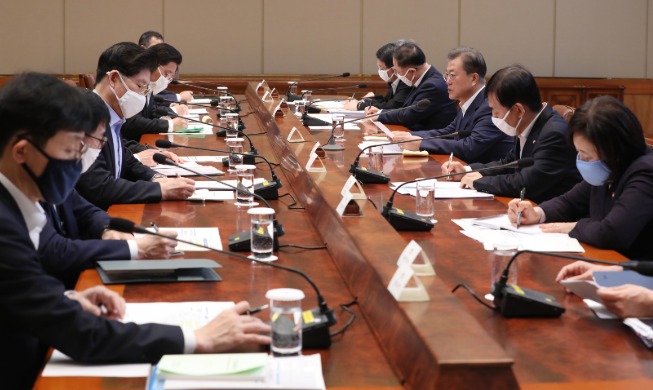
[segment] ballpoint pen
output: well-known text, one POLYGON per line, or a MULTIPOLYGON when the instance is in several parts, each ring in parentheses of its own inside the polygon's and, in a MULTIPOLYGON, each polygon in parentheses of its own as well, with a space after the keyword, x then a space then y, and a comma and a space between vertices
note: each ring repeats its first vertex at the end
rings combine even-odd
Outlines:
MULTIPOLYGON (((520 226, 520 224, 522 215, 522 211, 521 211, 517 214, 516 227, 519 228, 520 226)), ((525 187, 522 187, 521 191, 520 192, 520 201, 521 203, 524 199, 525 195, 525 187)))
POLYGON ((261 311, 269 308, 269 306, 268 304, 264 304, 264 305, 251 309, 246 312, 247 315, 250 315, 255 314, 261 311))
MULTIPOLYGON (((450 155, 448 162, 448 166, 450 170, 453 162, 453 158, 454 156, 453 151, 450 155)), ((446 179, 449 180, 453 180, 453 176, 450 176, 446 179)))

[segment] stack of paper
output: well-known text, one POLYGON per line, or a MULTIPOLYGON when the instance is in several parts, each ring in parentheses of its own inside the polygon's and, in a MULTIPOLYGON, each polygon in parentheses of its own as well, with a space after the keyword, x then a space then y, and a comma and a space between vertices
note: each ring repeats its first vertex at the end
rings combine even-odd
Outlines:
MULTIPOLYGON (((165 165, 159 164, 152 168, 154 170, 158 173, 168 176, 194 176, 194 173, 182 168, 174 166, 169 165, 165 165)), ((222 175, 225 173, 220 170, 212 166, 199 165, 195 162, 190 161, 178 165, 185 167, 205 175, 222 175)))
MULTIPOLYGON (((495 197, 491 194, 477 191, 473 189, 464 188, 460 188, 460 183, 458 182, 432 180, 435 184, 435 188, 434 195, 435 199, 460 199, 473 198, 492 199, 495 197)), ((416 193, 417 183, 409 183, 400 188, 397 192, 401 194, 406 194, 415 197, 416 193)), ((391 189, 395 189, 404 182, 391 182, 391 189)), ((424 182, 429 182, 429 180, 425 180, 424 182)))
MULTIPOLYGON (((234 191, 237 184, 237 180, 222 180, 220 181, 196 181, 195 186, 196 190, 205 189, 217 191, 234 191)), ((263 183, 267 180, 263 178, 254 178, 254 185, 263 183)))
POLYGON ((197 162, 195 163, 203 162, 222 163, 224 158, 226 158, 226 156, 183 156, 184 159, 190 162, 197 162))

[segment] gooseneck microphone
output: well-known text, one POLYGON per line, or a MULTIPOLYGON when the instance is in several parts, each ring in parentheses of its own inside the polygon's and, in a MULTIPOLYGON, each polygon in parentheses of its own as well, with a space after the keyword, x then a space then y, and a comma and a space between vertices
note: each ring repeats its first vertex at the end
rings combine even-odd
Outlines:
POLYGON ((653 276, 653 261, 641 261, 633 260, 622 262, 615 262, 558 253, 534 251, 530 250, 520 250, 514 254, 509 261, 500 278, 494 285, 493 292, 495 306, 500 313, 507 317, 556 317, 562 314, 564 310, 558 302, 554 298, 547 295, 520 287, 516 290, 514 287, 507 284, 510 267, 517 257, 524 253, 529 253, 533 254, 567 259, 572 260, 579 260, 591 263, 607 265, 620 266, 627 270, 631 270, 646 276, 653 276))
POLYGON ((495 166, 484 167, 464 172, 452 173, 424 178, 420 178, 405 182, 398 186, 392 193, 386 205, 383 207, 382 214, 394 228, 398 230, 417 231, 430 231, 434 225, 429 218, 420 216, 400 209, 393 208, 393 201, 395 196, 400 188, 408 184, 427 180, 431 180, 456 176, 474 172, 481 172, 509 168, 523 168, 532 166, 534 163, 534 158, 523 158, 509 163, 495 166))
POLYGON ((289 87, 286 94, 288 101, 292 101, 301 99, 301 96, 292 94, 290 92, 290 87, 293 86, 298 85, 303 82, 323 80, 332 78, 349 77, 350 73, 345 71, 344 73, 332 75, 321 76, 319 77, 300 80, 290 83, 289 82, 289 87))
POLYGON ((354 85, 344 86, 332 87, 322 88, 310 90, 303 93, 302 92, 301 98, 302 98, 309 92, 321 91, 332 90, 349 89, 353 89, 357 88, 359 89, 363 89, 368 87, 367 84, 356 84, 354 85))
MULTIPOLYGON (((181 116, 175 113, 170 113, 166 108, 162 107, 158 107, 155 111, 158 115, 165 116, 169 116, 175 118, 179 118, 184 119, 189 121, 206 125, 219 129, 236 131, 239 135, 243 135, 248 141, 250 145, 250 150, 251 154, 257 155, 258 153, 257 149, 253 145, 251 138, 244 132, 240 130, 236 130, 221 126, 209 123, 205 123, 199 120, 187 117, 181 116)), ((216 132, 216 136, 218 135, 216 132)))
MULTIPOLYGON (((178 164, 166 156, 160 153, 155 153, 152 158, 157 164, 170 165, 188 171, 212 181, 220 183, 241 193, 246 193, 263 202, 268 208, 272 208, 270 204, 261 196, 246 189, 231 185, 204 174, 178 164)), ((251 238, 249 232, 242 232, 228 237, 229 247, 231 251, 251 251, 251 238)), ((285 233, 282 226, 276 217, 273 223, 275 232, 273 245, 275 251, 278 251, 279 247, 278 237, 284 235, 285 233)))
POLYGON ((331 342, 329 328, 337 322, 334 311, 328 305, 324 297, 313 280, 304 272, 296 268, 250 258, 237 253, 222 250, 211 247, 207 245, 202 245, 189 241, 170 237, 150 230, 129 220, 120 218, 111 218, 107 227, 109 229, 125 233, 137 233, 151 235, 173 240, 194 246, 206 249, 241 260, 252 262, 280 269, 297 274, 304 278, 311 286, 314 290, 317 296, 318 307, 310 310, 314 318, 313 322, 305 322, 302 327, 303 337, 303 347, 309 349, 313 348, 318 349, 330 348, 331 342))
MULTIPOLYGON (((265 157, 261 155, 256 155, 245 153, 234 153, 244 157, 243 161, 245 164, 250 163, 244 160, 248 157, 252 159, 259 158, 266 162, 270 170, 272 180, 263 182, 264 183, 255 184, 254 189, 254 193, 259 195, 268 200, 275 200, 279 198, 278 188, 282 188, 282 184, 273 168, 272 163, 265 157)), ((157 139, 155 142, 155 146, 162 149, 175 148, 182 148, 222 153, 233 153, 227 150, 212 149, 208 148, 189 146, 174 143, 166 139, 157 139)), ((250 161, 253 165, 255 161, 250 161)))
MULTIPOLYGON (((182 85, 201 90, 207 91, 214 94, 218 91, 215 89, 209 88, 191 84, 185 81, 176 80, 172 80, 170 84, 182 85)), ((241 110, 240 104, 239 104, 237 99, 230 92, 226 92, 227 95, 233 98, 236 104, 237 108, 231 111, 240 112, 241 110)), ((219 104, 219 100, 212 100, 210 104, 214 107, 219 104)), ((217 84, 217 86, 222 86, 221 84, 217 84)), ((195 105, 199 105, 200 104, 192 103, 195 105)))
POLYGON ((359 160, 362 154, 367 150, 374 147, 415 142, 423 140, 450 138, 458 136, 462 138, 466 137, 471 133, 471 129, 464 129, 452 133, 427 137, 421 138, 421 140, 408 140, 395 142, 391 142, 371 145, 363 148, 356 157, 350 168, 349 172, 361 183, 366 184, 385 184, 390 181, 390 177, 382 172, 369 169, 359 166, 359 160))
MULTIPOLYGON (((335 126, 332 125, 331 135, 327 143, 321 148, 325 150, 332 151, 344 150, 343 146, 336 143, 334 134, 335 126)), ((404 110, 413 108, 426 109, 430 104, 430 99, 423 99, 412 105, 389 110, 383 110, 386 112, 391 112, 404 110)), ((344 127, 344 124, 358 121, 378 116, 378 113, 348 120, 342 122, 344 127)))

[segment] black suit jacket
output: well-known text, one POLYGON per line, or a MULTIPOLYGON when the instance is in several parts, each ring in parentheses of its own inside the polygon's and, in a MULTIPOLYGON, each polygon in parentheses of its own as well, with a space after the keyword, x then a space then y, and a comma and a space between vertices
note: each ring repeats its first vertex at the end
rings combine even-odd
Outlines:
POLYGON ((160 183, 150 181, 156 172, 139 162, 127 148, 120 142, 122 150, 122 165, 119 179, 115 179, 115 169, 116 165, 113 141, 113 133, 109 127, 104 135, 109 139, 94 164, 81 176, 76 188, 83 197, 97 206, 105 210, 113 204, 146 203, 160 202, 162 198, 160 183))
MULTIPOLYGON (((567 191, 581 180, 575 164, 576 152, 566 143, 567 122, 547 104, 533 126, 523 147, 522 158, 530 157, 534 158, 534 165, 523 169, 501 169, 484 172, 482 177, 474 182, 474 189, 502 196, 518 197, 522 187, 526 187, 526 198, 538 203, 550 199, 567 191)), ((483 167, 502 165, 519 159, 519 143, 516 136, 514 146, 510 153, 502 159, 488 164, 470 164, 472 169, 483 167)))
POLYGON ((404 102, 403 107, 411 106, 423 99, 429 99, 430 103, 426 109, 412 108, 403 110, 389 111, 382 112, 379 116, 379 121, 388 124, 397 124, 402 125, 412 130, 437 129, 445 127, 456 117, 456 102, 449 99, 448 95, 447 86, 442 76, 435 67, 431 66, 427 71, 418 87, 413 87, 411 91, 404 102))
POLYGON ((74 190, 69 197, 59 207, 58 205, 56 215, 51 204, 42 204, 48 218, 48 222, 41 232, 38 252, 45 271, 63 281, 67 289, 73 288, 81 271, 95 266, 95 262, 99 260, 130 260, 129 246, 125 240, 102 240, 101 236, 110 219, 107 213, 90 203, 74 190))
POLYGON ((160 119, 156 113, 157 104, 150 94, 147 104, 144 107, 141 113, 130 118, 125 122, 121 128, 121 134, 123 138, 129 141, 134 141, 138 142, 144 134, 153 134, 166 133, 168 132, 169 124, 168 120, 160 119))
POLYGON ((392 109, 402 107, 409 93, 411 92, 412 88, 408 86, 399 80, 395 92, 392 87, 392 83, 388 83, 388 88, 386 96, 378 95, 373 98, 365 98, 358 103, 357 109, 362 110, 370 106, 376 107, 382 109, 392 109))
POLYGON ((38 254, 30 238, 24 219, 13 198, 5 188, 0 185, 0 281, 0 332, 3 336, 2 349, 5 358, 0 366, 3 389, 30 389, 42 365, 48 347, 54 347, 76 360, 86 362, 156 362, 163 354, 182 353, 184 340, 180 327, 154 324, 142 325, 126 324, 96 316, 84 311, 78 303, 64 296, 65 287, 58 279, 47 274, 43 268, 38 254))
POLYGON ((631 259, 642 260, 653 260, 653 188, 653 154, 650 150, 647 155, 642 156, 635 160, 631 164, 616 182, 611 185, 593 186, 583 181, 574 186, 569 192, 541 204, 546 216, 546 222, 570 222, 577 221, 576 225, 569 235, 581 241, 600 248, 616 250, 631 259))
POLYGON ((456 117, 447 127, 437 130, 421 131, 414 134, 423 138, 434 136, 450 134, 459 131, 467 131, 470 135, 463 138, 439 139, 425 140, 421 142, 420 149, 425 150, 432 154, 447 154, 453 152, 455 156, 468 163, 485 163, 497 160, 503 157, 513 148, 514 142, 513 138, 506 135, 492 124, 492 113, 483 92, 479 92, 463 116, 462 110, 458 110, 456 117))

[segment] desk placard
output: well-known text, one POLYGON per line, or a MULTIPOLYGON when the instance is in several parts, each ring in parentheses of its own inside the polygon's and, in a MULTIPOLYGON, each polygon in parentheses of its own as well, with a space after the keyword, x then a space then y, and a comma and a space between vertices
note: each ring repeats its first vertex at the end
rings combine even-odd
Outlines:
POLYGON ((412 268, 406 265, 401 265, 397 270, 393 276, 388 286, 388 290, 398 302, 418 302, 429 301, 430 299, 421 281, 416 277, 412 268), (412 280, 416 287, 408 287, 408 283, 412 280))
POLYGON ((300 131, 294 126, 293 126, 286 140, 290 143, 302 143, 305 141, 300 131))
POLYGON ((282 109, 281 108, 285 100, 285 98, 282 98, 278 105, 277 105, 273 111, 273 115, 278 118, 281 117, 285 117, 285 115, 282 109))
POLYGON ((336 213, 337 211, 338 215, 342 217, 344 214, 345 210, 348 205, 351 200, 352 202, 352 194, 348 192, 344 193, 342 198, 340 202, 336 208, 336 213))
POLYGON ((352 174, 350 176, 343 187, 341 191, 341 195, 345 196, 345 193, 350 193, 353 200, 354 199, 362 199, 366 201, 367 197, 360 183, 356 179, 352 174), (352 188, 354 188, 356 192, 351 192, 352 188))
POLYGON ((273 99, 277 99, 279 98, 279 94, 277 90, 275 89, 277 88, 272 88, 271 92, 270 90, 270 95, 273 99))
POLYGON ((271 101, 273 100, 270 95, 270 91, 265 91, 265 92, 262 98, 260 99, 264 102, 271 101), (271 99, 268 99, 269 98, 271 99))
POLYGON ((309 172, 327 172, 326 168, 322 162, 318 157, 316 150, 320 147, 320 143, 316 142, 315 146, 313 148, 310 153, 308 162, 304 168, 309 172), (317 161, 319 163, 319 166, 313 166, 318 164, 313 164, 317 161))
POLYGON ((270 90, 270 89, 266 81, 264 80, 262 80, 257 86, 255 90, 258 95, 263 95, 265 92, 270 90))
POLYGON ((417 276, 434 276, 435 274, 433 267, 426 254, 421 247, 416 241, 412 240, 405 248, 398 259, 397 264, 399 267, 404 266, 410 266, 417 276), (422 261, 419 263, 415 263, 415 262, 419 255, 422 261))

